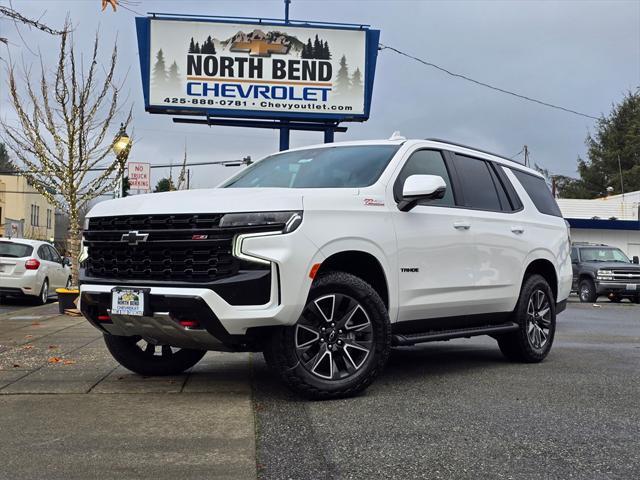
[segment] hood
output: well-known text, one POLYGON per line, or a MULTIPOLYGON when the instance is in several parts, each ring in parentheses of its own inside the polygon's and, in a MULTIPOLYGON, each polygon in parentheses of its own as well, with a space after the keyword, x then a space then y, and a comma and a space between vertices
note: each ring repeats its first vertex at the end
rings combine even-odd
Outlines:
POLYGON ((212 189, 199 189, 138 195, 101 202, 95 205, 88 214, 88 218, 94 217, 145 214, 216 213, 303 210, 303 192, 295 189, 265 188, 214 188, 212 189))
POLYGON ((623 270, 636 271, 640 272, 640 265, 631 263, 613 262, 588 261, 583 263, 598 269, 605 270, 623 270))

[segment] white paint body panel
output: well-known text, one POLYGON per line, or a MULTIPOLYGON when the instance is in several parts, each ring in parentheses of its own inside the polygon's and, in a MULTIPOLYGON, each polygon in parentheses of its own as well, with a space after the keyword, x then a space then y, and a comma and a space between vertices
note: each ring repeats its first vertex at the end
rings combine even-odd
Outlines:
MULTIPOLYGON (((275 211, 280 210, 303 210, 303 220, 298 229, 289 234, 254 236, 243 240, 242 253, 270 261, 274 266, 273 278, 280 282, 280 298, 275 293, 267 306, 232 307, 211 290, 153 287, 152 293, 174 295, 183 294, 202 296, 230 334, 241 334, 253 326, 291 325, 296 322, 306 302, 312 281, 309 275, 312 266, 339 252, 356 251, 370 253, 384 269, 388 290, 390 318, 392 322, 496 312, 509 312, 515 307, 526 267, 535 259, 546 259, 554 265, 558 279, 557 302, 568 298, 571 284, 570 248, 564 219, 538 213, 525 191, 509 169, 504 169, 525 206, 520 212, 503 213, 444 207, 419 206, 408 212, 399 211, 393 198, 392 185, 400 169, 410 154, 418 148, 440 148, 486 159, 509 167, 514 165, 503 159, 469 149, 431 141, 411 140, 346 142, 341 145, 397 144, 399 149, 376 183, 370 187, 359 189, 258 189, 207 189, 136 196, 100 203, 91 210, 89 217, 130 214, 275 211), (469 222, 468 230, 453 228, 455 222, 469 222), (402 267, 417 267, 417 273, 400 273, 402 267), (522 233, 513 233, 512 227, 522 227, 522 233)), ((84 284, 81 290, 95 292, 111 291, 112 286, 84 284)), ((522 169, 537 175, 532 170, 517 166, 522 169)))

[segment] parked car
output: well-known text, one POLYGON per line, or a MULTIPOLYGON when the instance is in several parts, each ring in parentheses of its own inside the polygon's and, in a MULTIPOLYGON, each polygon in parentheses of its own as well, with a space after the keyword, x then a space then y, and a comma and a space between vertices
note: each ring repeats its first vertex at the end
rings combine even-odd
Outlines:
POLYGON ((581 302, 595 302, 599 296, 605 296, 612 302, 620 302, 624 297, 640 304, 640 267, 637 256, 631 260, 618 248, 603 244, 577 242, 572 245, 571 253, 573 272, 572 290, 577 292, 581 302))
POLYGON ((50 297, 55 296, 55 289, 70 286, 72 277, 69 260, 62 257, 52 245, 46 242, 23 239, 10 239, 0 238, 0 298, 7 296, 29 297, 40 304, 45 304, 50 297))
POLYGON ((475 149, 446 142, 394 138, 380 141, 336 143, 276 153, 248 167, 216 189, 149 194, 98 203, 88 214, 83 243, 86 254, 81 264, 81 309, 88 321, 103 332, 106 345, 116 360, 127 368, 143 375, 176 374, 196 364, 208 350, 263 351, 266 361, 292 390, 311 398, 333 398, 352 395, 366 388, 383 369, 391 347, 489 334, 510 361, 541 362, 553 344, 557 314, 564 310, 571 286, 570 238, 566 223, 542 176, 521 164, 475 149))

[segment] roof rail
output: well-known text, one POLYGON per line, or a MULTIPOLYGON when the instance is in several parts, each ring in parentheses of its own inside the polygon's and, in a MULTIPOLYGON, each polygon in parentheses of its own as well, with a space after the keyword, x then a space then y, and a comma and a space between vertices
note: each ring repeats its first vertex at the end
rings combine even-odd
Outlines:
POLYGON ((492 152, 463 144, 441 139, 435 138, 427 138, 426 141, 432 141, 451 145, 477 151, 486 154, 494 156, 517 164, 523 166, 528 167, 528 166, 511 158, 492 152))

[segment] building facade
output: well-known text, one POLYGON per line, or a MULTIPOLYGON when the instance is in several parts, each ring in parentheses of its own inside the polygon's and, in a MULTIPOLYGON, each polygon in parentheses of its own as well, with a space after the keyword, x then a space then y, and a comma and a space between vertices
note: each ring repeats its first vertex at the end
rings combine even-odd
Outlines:
POLYGON ((581 199, 557 199, 558 204, 565 218, 571 226, 572 241, 578 241, 600 243, 618 247, 630 257, 640 256, 640 190, 622 195, 615 195, 603 198, 589 200, 581 199))
MULTIPOLYGON (((0 216, 1 225, 0 236, 8 236, 10 231, 6 228, 21 223, 22 233, 17 235, 32 239, 50 241, 54 238, 55 224, 55 207, 49 203, 47 199, 28 183, 25 177, 17 175, 0 175, 0 206, 2 210, 0 216)), ((13 232, 19 231, 14 228, 13 232)))

